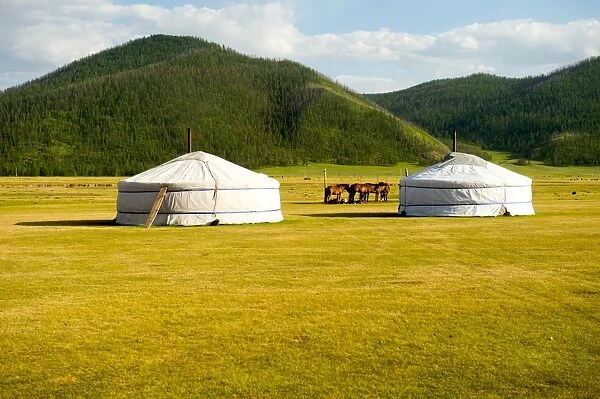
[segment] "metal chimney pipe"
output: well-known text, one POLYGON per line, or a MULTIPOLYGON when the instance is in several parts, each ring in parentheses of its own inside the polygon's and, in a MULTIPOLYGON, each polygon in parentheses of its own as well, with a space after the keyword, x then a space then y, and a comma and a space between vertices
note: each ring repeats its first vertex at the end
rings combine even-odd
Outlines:
POLYGON ((457 151, 457 135, 456 131, 454 131, 453 138, 452 151, 455 152, 457 151))

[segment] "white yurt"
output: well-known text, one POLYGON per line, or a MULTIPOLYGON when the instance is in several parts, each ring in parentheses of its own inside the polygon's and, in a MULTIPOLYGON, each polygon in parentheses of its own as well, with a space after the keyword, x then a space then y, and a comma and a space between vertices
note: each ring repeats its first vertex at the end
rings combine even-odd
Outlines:
POLYGON ((166 187, 166 193, 153 223, 155 225, 183 225, 234 224, 278 222, 283 220, 280 201, 279 182, 263 174, 257 173, 213 155, 202 152, 192 152, 177 158, 119 182, 118 187, 116 223, 124 225, 144 225, 155 203, 160 191, 166 187))
POLYGON ((400 215, 413 216, 487 216, 510 215, 533 215, 531 179, 470 154, 452 152, 441 162, 400 180, 400 201, 398 211, 400 215))

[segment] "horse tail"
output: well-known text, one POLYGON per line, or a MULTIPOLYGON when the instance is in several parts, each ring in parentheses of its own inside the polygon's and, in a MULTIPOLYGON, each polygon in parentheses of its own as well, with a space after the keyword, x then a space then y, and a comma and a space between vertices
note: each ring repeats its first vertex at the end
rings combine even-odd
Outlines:
POLYGON ((326 203, 327 204, 333 192, 334 187, 330 185, 331 186, 327 186, 324 190, 324 203, 326 203))

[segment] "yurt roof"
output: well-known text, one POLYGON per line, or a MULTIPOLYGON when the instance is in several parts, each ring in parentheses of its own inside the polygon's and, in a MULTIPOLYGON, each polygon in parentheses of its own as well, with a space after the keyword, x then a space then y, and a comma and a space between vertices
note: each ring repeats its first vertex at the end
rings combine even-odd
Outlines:
POLYGON ((531 179, 527 177, 511 171, 474 155, 456 152, 452 152, 441 162, 402 179, 401 184, 408 187, 455 188, 470 187, 525 186, 531 185, 531 179))
POLYGON ((219 189, 236 188, 240 189, 261 187, 278 188, 280 182, 261 173, 257 173, 209 153, 199 151, 186 154, 155 167, 121 181, 119 185, 134 186, 149 184, 154 185, 159 184, 173 186, 180 188, 201 188, 218 186, 219 189))

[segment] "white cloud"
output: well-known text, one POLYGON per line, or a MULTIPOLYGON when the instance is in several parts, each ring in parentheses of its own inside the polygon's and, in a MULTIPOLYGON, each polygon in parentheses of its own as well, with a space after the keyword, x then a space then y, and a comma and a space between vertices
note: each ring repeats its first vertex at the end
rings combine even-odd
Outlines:
POLYGON ((350 88, 359 93, 380 93, 400 90, 414 85, 420 82, 412 81, 398 81, 393 79, 374 76, 339 75, 335 79, 335 81, 345 86, 350 88))
POLYGON ((435 45, 428 49, 429 55, 447 55, 459 53, 466 58, 484 60, 488 63, 492 61, 499 66, 527 66, 541 64, 566 63, 598 54, 600 50, 600 21, 595 19, 573 21, 563 24, 552 24, 529 20, 520 20, 503 21, 484 24, 478 23, 444 32, 438 36, 435 45))
POLYGON ((303 37, 298 47, 298 55, 308 57, 325 57, 355 59, 367 59, 378 61, 400 60, 430 47, 435 41, 434 36, 424 35, 413 35, 405 33, 392 32, 386 29, 375 31, 361 31, 337 35, 327 34, 303 37))
MULTIPOLYGON (((414 81, 418 82, 436 79, 463 76, 475 73, 490 73, 508 76, 521 76, 542 74, 571 63, 600 54, 600 20, 580 20, 562 24, 543 23, 531 20, 516 20, 482 24, 475 24, 454 29, 434 36, 410 35, 383 31, 375 32, 362 32, 358 41, 355 33, 327 38, 326 43, 339 43, 337 47, 343 51, 329 50, 337 57, 344 57, 348 59, 363 59, 371 57, 375 63, 387 63, 403 69, 404 81, 414 81), (345 45, 344 41, 340 42, 340 37, 354 43, 370 43, 372 47, 345 45)), ((395 80, 389 77, 399 76, 391 68, 387 78, 375 79, 368 70, 361 79, 354 70, 352 78, 345 78, 345 84, 361 92, 379 92, 387 83, 393 88, 395 80)), ((322 52, 321 57, 327 56, 322 52)))
POLYGON ((61 26, 53 24, 41 24, 34 27, 24 27, 20 29, 19 36, 15 38, 12 49, 13 54, 18 58, 28 61, 41 61, 47 64, 58 66, 78 58, 103 50, 127 39, 131 33, 121 31, 109 33, 114 26, 108 23, 96 22, 72 21, 61 26))
POLYGON ((394 89, 436 78, 460 76, 476 72, 485 72, 513 76, 537 74, 592 56, 600 55, 600 19, 577 20, 562 24, 555 24, 526 19, 471 24, 436 34, 414 34, 384 29, 337 34, 327 33, 312 35, 303 34, 296 26, 296 9, 286 1, 235 3, 219 8, 200 7, 190 4, 170 7, 145 4, 142 0, 136 4, 121 4, 113 0, 0 0, 0 89, 39 76, 76 59, 138 37, 158 33, 198 36, 219 43, 251 55, 293 59, 308 64, 324 66, 320 71, 336 78, 358 92, 394 89))

